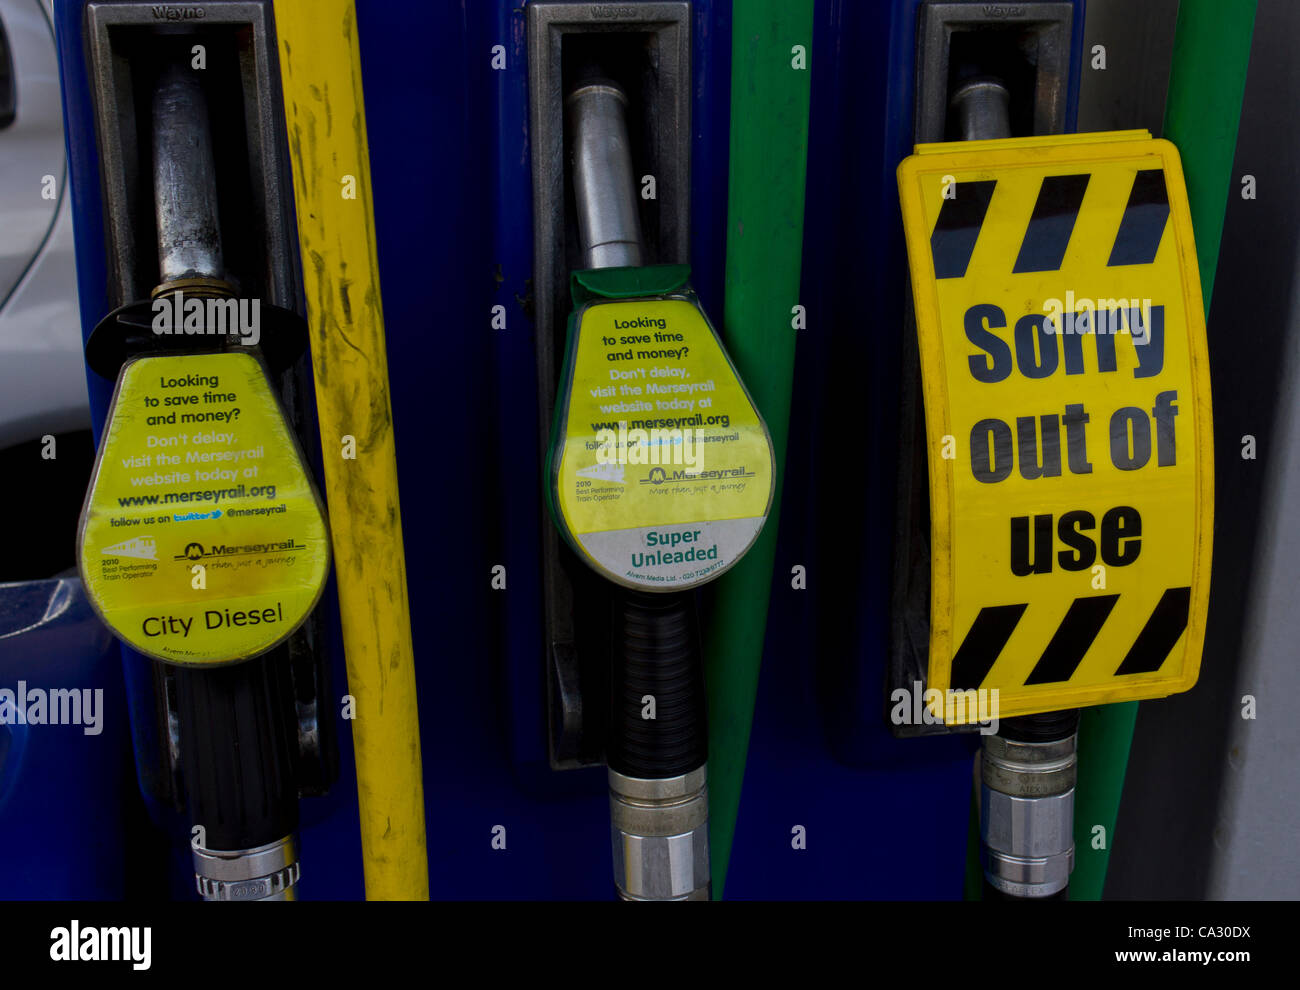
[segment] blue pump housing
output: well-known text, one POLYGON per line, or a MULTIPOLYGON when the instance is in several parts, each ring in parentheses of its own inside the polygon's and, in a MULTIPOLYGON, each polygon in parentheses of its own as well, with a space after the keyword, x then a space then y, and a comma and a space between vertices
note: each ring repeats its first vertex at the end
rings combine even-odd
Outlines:
MULTIPOLYGON (((524 14, 514 1, 402 4, 356 0, 419 692, 431 893, 435 899, 612 899, 607 793, 603 768, 554 772, 547 767, 540 558, 543 510, 531 289, 533 241, 524 14), (490 329, 492 307, 506 308, 506 328, 490 329), (505 46, 505 68, 492 68, 494 45, 505 46), (506 828, 506 848, 493 848, 494 827, 506 828), (505 567, 506 588, 491 586, 497 566, 505 567)), ((782 519, 758 702, 727 888, 728 898, 958 898, 964 877, 973 741, 968 738, 894 740, 884 722, 901 336, 908 299, 894 169, 911 148, 916 0, 870 3, 818 0, 810 62, 813 75, 802 293, 810 327, 800 337, 782 519), (846 460, 863 496, 847 529, 827 539, 824 493, 846 460), (827 393, 833 368, 855 368, 859 387, 850 395, 827 393), (790 566, 807 566, 807 589, 790 588, 790 566), (794 849, 795 826, 805 829, 806 848, 794 849)), ((112 850, 135 840, 154 878, 144 892, 194 898, 185 822, 161 807, 140 814, 126 754, 128 712, 143 748, 154 702, 148 664, 110 640, 83 603, 69 605, 66 636, 55 625, 16 650, 0 648, 0 689, 21 677, 104 687, 116 744, 73 733, 0 735, 0 896, 118 897, 126 890, 112 850), (50 826, 59 819, 96 822, 97 836, 50 826)), ((693 283, 712 322, 723 328, 732 5, 726 0, 693 3, 692 241, 693 283)), ((86 0, 56 0, 83 325, 87 334, 108 309, 103 211, 83 27, 86 0)), ((335 704, 341 754, 340 778, 328 797, 302 800, 303 899, 359 898, 363 892, 349 724, 335 704)), ((95 435, 101 430, 113 384, 90 374, 95 435)), ((1078 3, 1074 33, 1077 61, 1084 7, 1078 3)), ((338 659, 333 674, 340 696, 347 679, 338 659)))

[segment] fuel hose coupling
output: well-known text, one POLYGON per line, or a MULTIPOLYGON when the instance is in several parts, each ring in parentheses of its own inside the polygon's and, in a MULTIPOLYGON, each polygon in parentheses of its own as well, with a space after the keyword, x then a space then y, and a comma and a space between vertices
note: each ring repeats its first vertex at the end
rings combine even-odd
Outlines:
POLYGON ((986 899, 1029 899, 1064 898, 1074 863, 1073 820, 1077 745, 1078 709, 1003 719, 999 734, 984 737, 981 758, 980 833, 982 864, 986 880, 986 899))
POLYGON ((297 840, 293 834, 274 842, 251 849, 229 850, 214 850, 192 847, 192 854, 198 892, 205 901, 296 900, 296 885, 300 877, 297 840))
POLYGON ((611 716, 607 750, 615 885, 621 897, 628 900, 707 900, 710 895, 707 775, 707 716, 697 614, 691 594, 658 594, 628 590, 616 611, 616 659, 611 672, 611 716))
POLYGON ((609 770, 610 801, 615 880, 619 895, 623 900, 708 900, 710 895, 708 825, 707 766, 702 766, 688 773, 668 778, 635 778, 609 770))

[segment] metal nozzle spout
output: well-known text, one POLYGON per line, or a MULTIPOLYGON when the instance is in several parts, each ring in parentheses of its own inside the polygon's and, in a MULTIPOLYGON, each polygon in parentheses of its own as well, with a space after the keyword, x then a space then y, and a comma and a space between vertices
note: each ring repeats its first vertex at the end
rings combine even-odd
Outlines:
POLYGON ((641 266, 644 262, 626 119, 627 98, 619 87, 609 82, 594 82, 577 86, 566 99, 566 114, 573 153, 573 179, 584 268, 641 266))
POLYGON ((966 82, 957 89, 952 98, 952 104, 959 114, 963 141, 1007 138, 1011 136, 1008 89, 999 80, 989 77, 979 77, 966 82))
POLYGON ((171 63, 162 70, 153 97, 153 183, 160 276, 164 285, 180 279, 224 279, 213 147, 207 105, 198 74, 184 64, 171 63))

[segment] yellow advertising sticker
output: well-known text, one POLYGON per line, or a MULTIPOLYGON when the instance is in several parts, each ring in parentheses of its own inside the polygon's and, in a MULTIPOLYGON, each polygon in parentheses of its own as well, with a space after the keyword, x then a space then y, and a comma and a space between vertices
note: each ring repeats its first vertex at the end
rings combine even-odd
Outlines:
MULTIPOLYGON (((1212 424, 1203 309, 1186 191, 1176 148, 1141 131, 923 146, 898 169, 915 300, 927 424, 931 506, 932 572, 929 686, 940 691, 993 691, 999 716, 1166 695, 1191 688, 1198 675, 1207 610, 1212 530, 1212 424)), ((966 706, 945 705, 949 721, 965 721, 966 706)))
POLYGON ((575 340, 571 342, 567 409, 560 421, 552 461, 555 506, 563 534, 587 562, 615 583, 647 590, 682 590, 713 579, 734 564, 750 547, 765 523, 774 491, 773 452, 767 429, 700 308, 685 297, 590 303, 576 314, 575 340))
POLYGON ((98 612, 115 634, 140 653, 179 664, 216 664, 249 658, 281 642, 308 616, 323 588, 329 566, 329 540, 320 502, 296 444, 258 359, 245 353, 144 357, 128 363, 121 372, 82 516, 78 558, 83 581, 98 612))

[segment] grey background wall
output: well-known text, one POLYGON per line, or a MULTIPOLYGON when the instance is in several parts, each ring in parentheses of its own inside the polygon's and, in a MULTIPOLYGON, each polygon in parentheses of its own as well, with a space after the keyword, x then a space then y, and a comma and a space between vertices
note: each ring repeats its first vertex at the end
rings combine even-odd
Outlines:
MULTIPOLYGON (((1201 678, 1190 693, 1141 705, 1111 857, 1105 896, 1113 899, 1300 898, 1300 772, 1300 720, 1292 711, 1300 692, 1300 168, 1300 72, 1292 53, 1300 32, 1300 5, 1290 0, 1259 0, 1230 193, 1208 328, 1216 438, 1216 519, 1211 606, 1201 678), (1255 697, 1256 719, 1242 719, 1243 695, 1255 697), (1256 199, 1242 199, 1242 177, 1255 179, 1256 199), (1255 438, 1255 459, 1241 456, 1247 435, 1255 438)), ((1142 127, 1160 133, 1177 10, 1177 0, 1090 0, 1084 44, 1107 46, 1107 70, 1083 69, 1079 130, 1142 127)))

